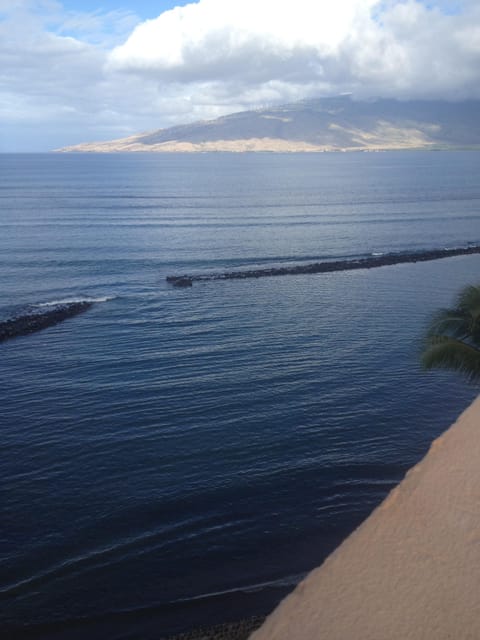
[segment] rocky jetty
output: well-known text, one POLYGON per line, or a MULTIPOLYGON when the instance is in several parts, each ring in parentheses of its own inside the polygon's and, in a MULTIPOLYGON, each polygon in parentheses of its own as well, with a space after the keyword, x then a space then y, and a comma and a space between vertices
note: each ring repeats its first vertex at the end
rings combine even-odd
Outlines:
POLYGON ((175 277, 171 282, 175 287, 182 288, 187 288, 192 286, 192 278, 188 277, 175 277))
POLYGON ((87 301, 80 301, 57 306, 47 311, 27 313, 2 322, 0 322, 0 342, 36 332, 54 325, 88 310, 94 303, 87 301))
POLYGON ((328 261, 289 266, 224 272, 220 273, 183 275, 179 276, 167 276, 165 280, 174 286, 186 286, 182 282, 189 281, 189 286, 195 281, 227 280, 255 278, 289 275, 329 273, 330 272, 372 268, 407 263, 412 263, 429 261, 464 255, 476 254, 480 253, 480 245, 472 245, 467 247, 436 249, 417 252, 393 253, 366 257, 357 259, 328 261))

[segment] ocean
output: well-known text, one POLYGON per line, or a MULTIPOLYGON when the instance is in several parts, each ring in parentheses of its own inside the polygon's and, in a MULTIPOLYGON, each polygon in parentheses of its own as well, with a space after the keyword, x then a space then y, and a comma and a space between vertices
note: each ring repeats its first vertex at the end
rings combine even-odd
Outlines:
POLYGON ((67 154, 0 155, 0 321, 80 301, 94 302, 89 311, 43 330, 1 343, 0 449, 0 628, 3 638, 157 638, 190 628, 268 612, 308 571, 316 566, 358 526, 474 398, 478 390, 453 372, 423 372, 418 362, 424 330, 434 310, 450 305, 461 286, 480 283, 480 255, 331 273, 197 282, 179 289, 166 282, 167 275, 206 274, 480 244, 480 152, 302 153, 298 154, 99 155, 67 154))

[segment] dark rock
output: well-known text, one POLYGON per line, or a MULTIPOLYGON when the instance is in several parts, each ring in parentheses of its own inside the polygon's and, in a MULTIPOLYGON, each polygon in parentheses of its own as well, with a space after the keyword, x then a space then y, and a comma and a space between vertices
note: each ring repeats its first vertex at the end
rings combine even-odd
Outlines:
POLYGON ((206 628, 202 627, 167 638, 161 640, 247 640, 253 632, 261 626, 265 618, 262 616, 256 616, 232 623, 226 623, 206 628))
POLYGON ((193 281, 194 280, 190 277, 167 277, 167 281, 171 283, 173 286, 178 287, 184 288, 188 287, 192 287, 193 281))
POLYGON ((93 305, 93 302, 84 301, 65 304, 44 312, 34 312, 15 317, 0 323, 0 342, 17 337, 30 334, 57 324, 63 321, 86 311, 93 305))
POLYGON ((314 274, 361 269, 367 269, 406 263, 412 263, 436 260, 450 257, 480 253, 480 245, 471 245, 473 246, 448 249, 436 249, 417 252, 409 252, 383 255, 357 259, 322 262, 291 266, 228 272, 213 274, 201 274, 178 276, 167 276, 166 280, 176 286, 192 286, 193 281, 225 280, 267 277, 286 275, 314 274))

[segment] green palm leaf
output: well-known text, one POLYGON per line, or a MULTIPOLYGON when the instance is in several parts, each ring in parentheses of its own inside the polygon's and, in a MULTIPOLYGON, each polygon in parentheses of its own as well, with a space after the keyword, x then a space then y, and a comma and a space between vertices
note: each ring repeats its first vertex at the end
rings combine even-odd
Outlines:
POLYGON ((480 381, 480 286, 469 286, 460 291, 455 308, 440 310, 432 319, 426 335, 424 349, 421 357, 423 366, 427 369, 436 367, 447 368, 461 372, 470 380, 480 381))
POLYGON ((443 336, 438 336, 431 340, 422 355, 422 364, 426 369, 439 368, 445 368, 454 370, 464 374, 470 381, 480 380, 480 350, 470 345, 451 337, 443 336))
POLYGON ((445 309, 438 312, 432 319, 428 331, 427 336, 444 335, 449 335, 461 339, 468 336, 470 333, 470 325, 468 317, 462 312, 456 309, 445 309))

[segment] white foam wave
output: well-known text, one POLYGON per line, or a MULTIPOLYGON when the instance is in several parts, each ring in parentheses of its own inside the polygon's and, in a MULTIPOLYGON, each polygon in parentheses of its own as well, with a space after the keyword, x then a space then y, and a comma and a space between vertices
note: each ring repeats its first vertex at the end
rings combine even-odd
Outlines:
POLYGON ((295 587, 307 574, 298 574, 300 575, 289 576, 276 580, 233 588, 214 592, 210 592, 185 598, 179 598, 173 602, 177 603, 195 601, 213 598, 238 593, 254 593, 269 588, 276 588, 295 587))
POLYGON ((115 298, 115 296, 105 296, 103 297, 94 298, 92 297, 86 297, 68 298, 50 301, 49 302, 39 303, 35 306, 42 307, 59 306, 64 305, 80 303, 86 302, 91 303, 97 303, 106 302, 115 298))

